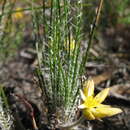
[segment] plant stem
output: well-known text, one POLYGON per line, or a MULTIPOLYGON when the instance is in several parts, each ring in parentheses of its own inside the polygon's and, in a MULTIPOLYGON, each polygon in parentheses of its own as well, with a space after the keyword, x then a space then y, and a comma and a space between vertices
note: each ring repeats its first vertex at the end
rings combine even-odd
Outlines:
POLYGON ((99 5, 97 11, 97 13, 93 24, 90 32, 90 37, 88 42, 88 46, 86 50, 85 55, 82 59, 82 62, 80 68, 80 74, 82 75, 83 72, 85 67, 85 64, 88 58, 89 52, 90 49, 92 45, 92 41, 94 36, 95 30, 99 21, 100 16, 102 7, 103 5, 103 0, 100 0, 99 5))
POLYGON ((59 128, 64 130, 68 130, 76 126, 81 123, 85 120, 85 117, 83 115, 78 119, 80 120, 77 120, 74 122, 64 124, 59 126, 59 128))

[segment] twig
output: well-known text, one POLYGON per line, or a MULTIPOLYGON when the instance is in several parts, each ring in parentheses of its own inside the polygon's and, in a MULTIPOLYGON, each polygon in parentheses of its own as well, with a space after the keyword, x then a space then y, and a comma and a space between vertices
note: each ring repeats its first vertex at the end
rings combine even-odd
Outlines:
POLYGON ((23 97, 17 94, 14 95, 19 98, 24 104, 29 111, 30 117, 31 115, 32 123, 34 130, 38 130, 38 127, 37 127, 34 115, 34 111, 32 105, 23 97))

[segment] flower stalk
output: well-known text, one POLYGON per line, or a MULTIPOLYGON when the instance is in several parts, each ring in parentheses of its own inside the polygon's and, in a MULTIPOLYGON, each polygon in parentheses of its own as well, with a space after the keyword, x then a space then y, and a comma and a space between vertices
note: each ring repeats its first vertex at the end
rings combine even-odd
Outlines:
POLYGON ((79 119, 75 121, 70 123, 71 122, 61 125, 59 125, 59 128, 64 130, 68 130, 77 126, 82 123, 85 119, 84 115, 82 115, 79 119))

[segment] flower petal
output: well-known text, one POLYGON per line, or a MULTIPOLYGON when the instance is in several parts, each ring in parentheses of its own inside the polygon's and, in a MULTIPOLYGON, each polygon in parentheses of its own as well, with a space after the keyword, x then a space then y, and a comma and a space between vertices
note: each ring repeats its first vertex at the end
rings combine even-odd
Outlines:
POLYGON ((92 79, 90 78, 86 81, 85 82, 83 85, 83 92, 86 97, 93 96, 94 92, 94 83, 92 79))
POLYGON ((84 109, 83 112, 84 116, 89 120, 94 120, 95 118, 91 111, 91 109, 84 109))
POLYGON ((88 107, 84 104, 82 104, 77 107, 80 109, 84 109, 88 107))
POLYGON ((110 105, 99 104, 97 105, 98 109, 99 107, 110 108, 111 106, 110 105))
POLYGON ((96 107, 100 104, 98 103, 97 102, 94 98, 93 96, 89 96, 89 98, 88 96, 84 103, 87 107, 87 108, 91 108, 96 107))
POLYGON ((95 99, 99 104, 103 102, 107 96, 110 88, 107 88, 103 90, 95 96, 95 99))
POLYGON ((83 101, 87 100, 86 99, 86 96, 84 94, 82 90, 80 90, 80 94, 83 101))
POLYGON ((93 115, 94 115, 96 119, 105 118, 103 117, 108 117, 118 114, 122 112, 122 110, 118 108, 114 108, 108 107, 109 108, 105 107, 101 107, 101 108, 92 109, 92 111, 91 111, 93 115))

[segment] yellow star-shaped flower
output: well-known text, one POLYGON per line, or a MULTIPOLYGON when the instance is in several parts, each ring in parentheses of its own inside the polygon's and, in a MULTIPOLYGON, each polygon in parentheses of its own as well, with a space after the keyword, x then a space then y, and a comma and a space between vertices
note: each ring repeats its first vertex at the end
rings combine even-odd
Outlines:
POLYGON ((114 108, 108 105, 105 105, 101 103, 104 101, 108 94, 110 88, 107 88, 103 90, 95 96, 94 95, 94 83, 92 79, 88 79, 83 85, 83 90, 80 90, 82 101, 83 99, 83 104, 79 105, 78 108, 81 109, 82 109, 84 116, 89 120, 102 119, 100 118, 109 117, 115 115, 122 112, 122 110, 118 108, 114 108))
POLYGON ((16 7, 16 11, 13 15, 13 18, 16 20, 21 20, 24 16, 24 12, 23 14, 22 8, 18 7, 17 9, 16 7))

